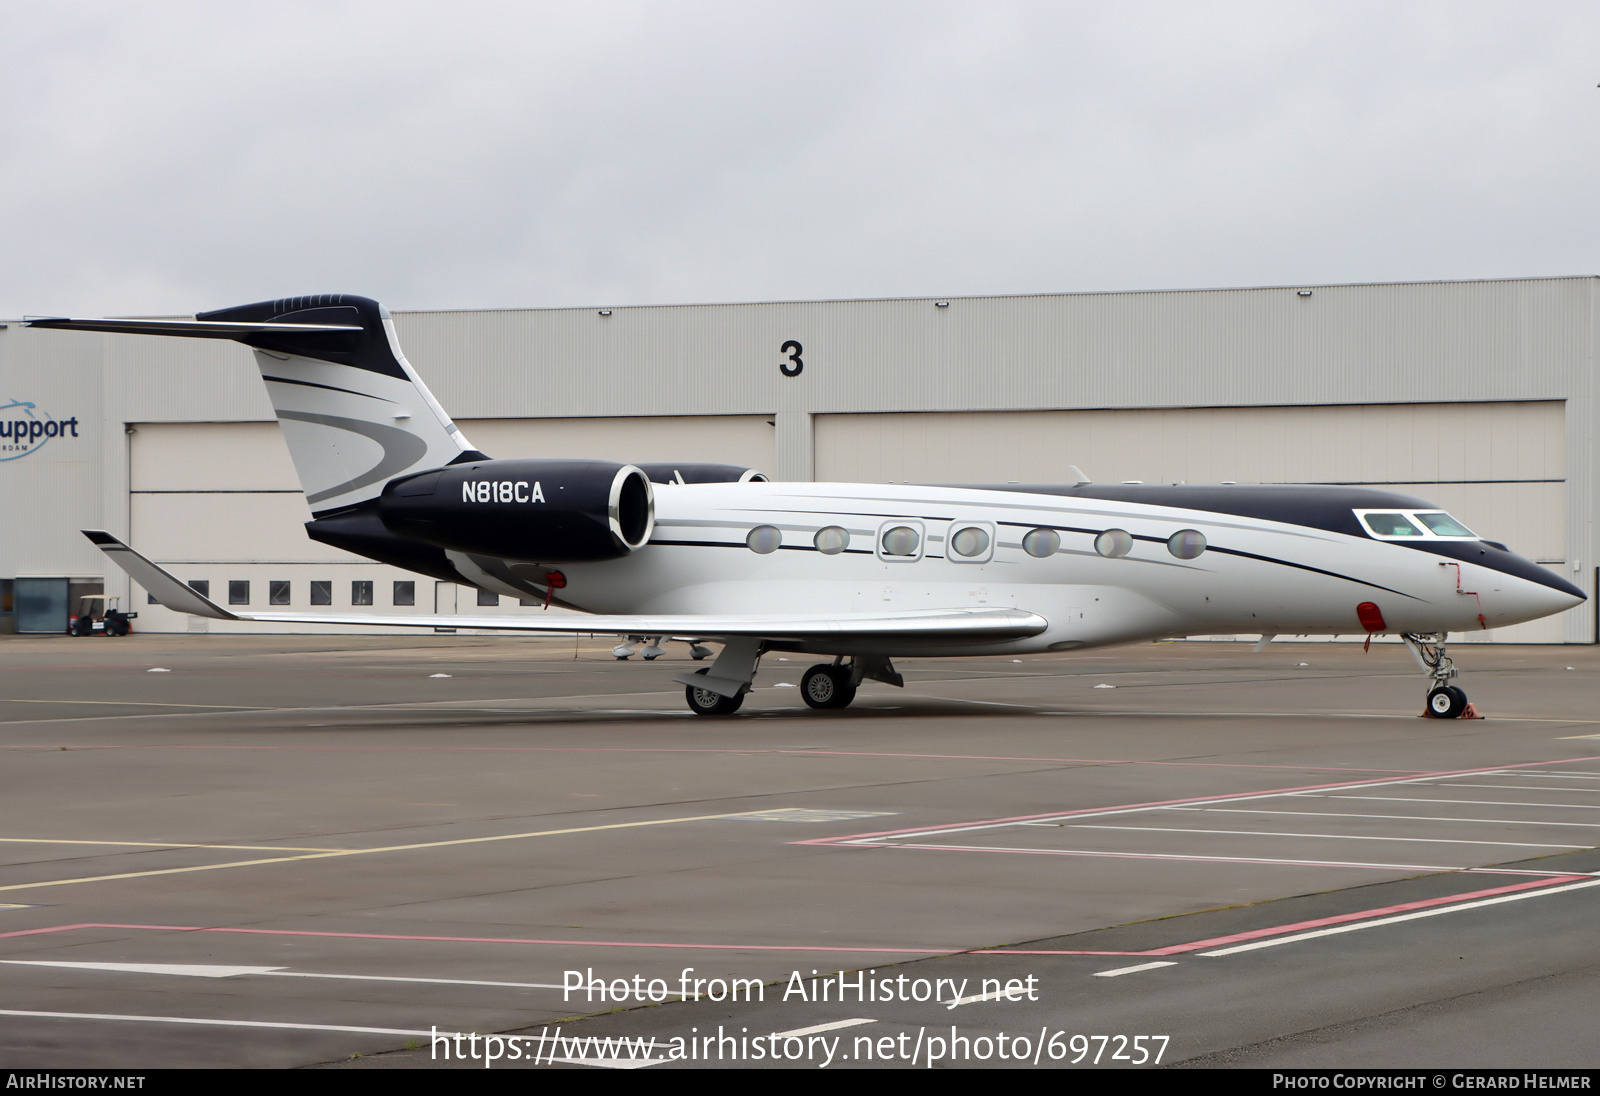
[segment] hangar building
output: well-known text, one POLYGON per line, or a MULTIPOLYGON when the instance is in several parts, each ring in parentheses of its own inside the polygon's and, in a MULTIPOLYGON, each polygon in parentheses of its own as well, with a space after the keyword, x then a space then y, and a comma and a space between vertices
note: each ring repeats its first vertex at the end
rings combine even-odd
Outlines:
MULTIPOLYGON (((395 313, 405 354, 475 447, 494 457, 596 457, 628 461, 716 461, 756 466, 774 479, 970 483, 1074 481, 1073 465, 1096 481, 1362 484, 1390 487, 1423 497, 1581 586, 1592 600, 1560 617, 1453 640, 1594 643, 1600 476, 1596 475, 1599 278, 1568 278, 1021 296, 395 313)), ((235 343, 27 329, 12 321, 0 328, 0 450, 0 630, 58 631, 76 594, 100 590, 130 598, 142 631, 200 630, 209 624, 150 605, 77 531, 105 527, 214 597, 255 608, 372 605, 375 611, 527 612, 517 603, 354 558, 304 536, 309 512, 249 351, 235 343)))

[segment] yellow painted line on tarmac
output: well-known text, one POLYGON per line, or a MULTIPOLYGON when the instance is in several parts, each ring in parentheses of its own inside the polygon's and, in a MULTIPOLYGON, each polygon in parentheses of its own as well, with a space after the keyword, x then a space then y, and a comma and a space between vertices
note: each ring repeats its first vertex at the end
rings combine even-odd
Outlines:
POLYGON ((351 850, 323 847, 269 846, 166 842, 103 841, 95 840, 28 838, 18 837, 0 838, 0 843, 55 844, 103 846, 119 846, 143 848, 192 848, 249 851, 306 852, 342 852, 351 850))
POLYGON ((734 812, 722 814, 705 815, 569 828, 368 848, 306 853, 301 855, 267 858, 174 868, 63 879, 0 886, 0 892, 21 891, 75 884, 112 881, 341 857, 408 851, 622 829, 636 828, 738 817, 749 812, 734 812))

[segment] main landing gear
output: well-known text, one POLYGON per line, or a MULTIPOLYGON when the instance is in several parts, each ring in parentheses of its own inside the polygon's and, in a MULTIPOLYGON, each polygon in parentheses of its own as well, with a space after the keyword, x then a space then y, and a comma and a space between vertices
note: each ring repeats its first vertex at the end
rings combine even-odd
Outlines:
MULTIPOLYGON (((740 637, 729 640, 712 666, 679 675, 674 679, 684 684, 687 704, 691 711, 701 716, 726 716, 738 711, 752 684, 761 655, 766 649, 760 640, 740 637)), ((861 682, 868 678, 903 688, 903 679, 886 656, 839 656, 834 662, 814 665, 805 672, 801 686, 802 698, 813 709, 836 709, 846 707, 854 700, 861 682)))
POLYGON ((1449 682, 1458 674, 1446 652, 1445 644, 1446 636, 1442 633, 1422 634, 1408 633, 1401 636, 1432 683, 1427 696, 1424 716, 1431 718, 1452 719, 1460 718, 1477 719, 1482 717, 1471 704, 1465 691, 1449 682))
POLYGON ((841 664, 816 664, 807 670, 802 678, 801 693, 806 704, 815 709, 834 709, 847 707, 855 698, 858 685, 852 679, 852 669, 841 664))

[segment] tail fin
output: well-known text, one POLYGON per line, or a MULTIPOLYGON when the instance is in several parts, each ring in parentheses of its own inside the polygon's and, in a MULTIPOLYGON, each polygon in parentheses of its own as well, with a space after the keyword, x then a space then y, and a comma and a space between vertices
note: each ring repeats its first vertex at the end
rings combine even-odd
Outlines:
POLYGON ((281 299, 197 314, 201 322, 338 326, 344 330, 320 332, 261 330, 238 338, 253 350, 312 512, 319 517, 377 497, 390 478, 467 459, 481 459, 405 360, 389 312, 369 298, 350 295, 321 295, 281 299))
POLYGON ((400 475, 486 457, 472 448, 402 356, 390 314, 375 301, 360 296, 332 294, 279 299, 198 314, 194 320, 127 320, 48 318, 28 321, 28 327, 232 339, 252 347, 313 515, 322 517, 377 498, 388 480, 400 475))

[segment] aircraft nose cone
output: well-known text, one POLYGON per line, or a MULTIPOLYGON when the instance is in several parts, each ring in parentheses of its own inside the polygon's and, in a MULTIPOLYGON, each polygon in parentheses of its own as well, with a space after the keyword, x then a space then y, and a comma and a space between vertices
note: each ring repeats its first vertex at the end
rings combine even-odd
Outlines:
POLYGON ((1509 597, 1509 606, 1518 620, 1533 620, 1557 614, 1583 603, 1587 598, 1582 590, 1559 575, 1542 567, 1531 565, 1531 570, 1540 573, 1527 575, 1522 582, 1514 583, 1515 589, 1504 591, 1509 597))

